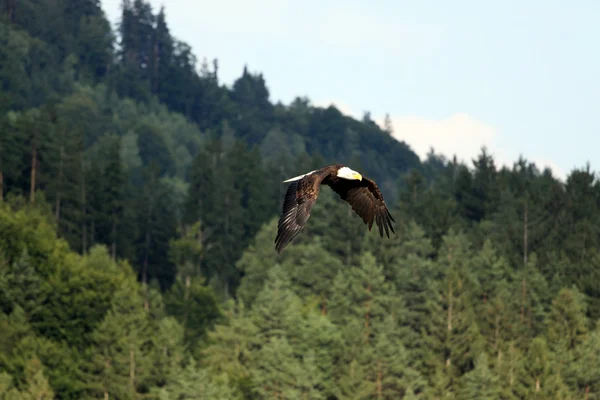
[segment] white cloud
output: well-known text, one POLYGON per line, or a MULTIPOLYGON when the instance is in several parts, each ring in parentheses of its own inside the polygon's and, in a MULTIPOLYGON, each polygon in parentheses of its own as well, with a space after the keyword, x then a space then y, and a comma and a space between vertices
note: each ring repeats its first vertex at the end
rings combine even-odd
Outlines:
POLYGON ((528 161, 535 163, 540 171, 547 167, 547 168, 551 169, 553 176, 558 178, 563 181, 565 181, 568 175, 568 172, 564 170, 560 167, 554 162, 545 158, 541 157, 528 157, 524 156, 528 161))
MULTIPOLYGON (((471 160, 477 158, 483 146, 493 158, 495 163, 498 168, 505 166, 511 169, 522 153, 515 149, 507 149, 500 144, 501 132, 498 128, 479 120, 467 113, 454 113, 449 117, 438 120, 415 116, 390 115, 395 138, 408 144, 423 161, 432 147, 437 154, 441 154, 450 159, 456 155, 457 159, 471 166, 471 160)), ((554 176, 564 181, 568 174, 553 161, 541 156, 524 154, 523 156, 527 161, 535 163, 540 171, 547 167, 551 169, 554 176)), ((322 100, 313 102, 314 106, 326 108, 332 104, 343 114, 358 119, 362 119, 362 113, 358 113, 355 108, 347 103, 336 100, 322 100)), ((378 118, 372 117, 379 126, 383 127, 385 117, 378 118)))
MULTIPOLYGON (((393 136, 408 143, 421 158, 425 157, 431 147, 450 157, 455 155, 460 159, 468 160, 478 154, 482 146, 493 148, 493 143, 497 136, 497 130, 492 126, 477 120, 469 114, 463 113, 456 113, 447 118, 439 120, 433 120, 415 116, 390 116, 394 131, 393 136)), ((377 121, 382 125, 383 121, 377 121)))
MULTIPOLYGON (((433 146, 436 153, 440 153, 451 159, 455 154, 458 159, 468 163, 480 153, 482 147, 486 147, 489 153, 493 155, 498 164, 512 165, 512 161, 495 155, 497 147, 495 143, 498 136, 498 131, 495 127, 478 120, 466 113, 456 113, 446 118, 437 120, 414 116, 390 115, 393 128, 393 135, 396 139, 406 142, 420 158, 424 159, 433 146)), ((353 107, 346 103, 335 100, 323 100, 314 102, 314 106, 327 107, 332 104, 344 114, 358 119, 362 118, 362 113, 358 113, 353 107)), ((372 117, 382 127, 384 118, 378 118, 372 117)))
MULTIPOLYGON (((455 154, 458 159, 467 162, 479 154, 483 146, 487 147, 488 152, 495 156, 497 163, 511 165, 507 160, 499 159, 494 155, 496 147, 495 142, 498 135, 497 129, 490 125, 480 121, 466 113, 457 113, 443 119, 436 120, 415 116, 390 115, 393 128, 393 135, 396 139, 406 142, 420 158, 424 159, 433 146, 436 153, 440 153, 451 159, 455 154)), ((313 102, 314 106, 325 107, 333 105, 344 114, 358 119, 362 119, 362 113, 358 113, 350 104, 336 100, 321 100, 313 102)), ((379 125, 383 126, 384 118, 376 118, 372 116, 379 125)))
POLYGON ((343 114, 358 119, 363 117, 358 115, 353 111, 353 108, 348 104, 340 101, 328 100, 320 100, 318 101, 311 101, 311 104, 316 107, 328 108, 329 106, 333 106, 339 110, 343 114))
MULTIPOLYGON (((446 118, 436 120, 415 116, 391 116, 394 138, 406 142, 423 160, 429 151, 433 147, 436 153, 440 153, 449 158, 455 157, 471 166, 471 160, 477 157, 483 147, 493 156, 497 167, 506 166, 511 168, 520 156, 518 149, 505 149, 500 144, 500 129, 477 119, 468 113, 456 113, 446 118)), ((524 155, 525 159, 536 164, 541 171, 548 166, 556 177, 564 179, 567 174, 555 163, 542 157, 528 155, 524 155)), ((383 127, 383 117, 376 121, 383 127)))
MULTIPOLYGON (((437 153, 441 153, 450 158, 455 155, 460 160, 467 162, 478 155, 484 145, 490 154, 494 154, 497 147, 495 143, 498 136, 498 131, 495 127, 478 120, 466 113, 456 113, 446 118, 437 120, 416 116, 390 115, 393 128, 393 135, 396 139, 406 142, 421 159, 425 158, 432 146, 437 153)), ((321 100, 312 102, 314 106, 323 107, 334 106, 344 114, 358 119, 362 119, 362 114, 349 104, 338 100, 321 100)), ((372 116, 376 123, 383 127, 384 117, 377 118, 372 116)))

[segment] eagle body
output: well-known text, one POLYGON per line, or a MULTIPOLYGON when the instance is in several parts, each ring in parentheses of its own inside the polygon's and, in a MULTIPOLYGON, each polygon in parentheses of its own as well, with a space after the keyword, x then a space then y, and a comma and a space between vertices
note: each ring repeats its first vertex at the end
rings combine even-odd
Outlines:
POLYGON ((383 196, 376 183, 357 172, 342 164, 334 164, 285 180, 290 183, 284 198, 282 213, 278 223, 278 231, 275 241, 277 253, 280 253, 305 226, 310 216, 312 208, 316 202, 322 185, 327 185, 339 195, 341 199, 350 204, 354 212, 360 216, 370 231, 375 221, 383 238, 384 228, 388 238, 390 230, 394 232, 391 222, 395 221, 389 212, 384 201, 383 196))

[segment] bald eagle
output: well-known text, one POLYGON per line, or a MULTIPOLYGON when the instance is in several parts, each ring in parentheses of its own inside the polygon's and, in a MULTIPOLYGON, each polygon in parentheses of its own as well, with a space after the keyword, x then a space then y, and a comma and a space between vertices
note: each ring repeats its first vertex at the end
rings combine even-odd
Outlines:
POLYGON ((395 233, 391 223, 396 221, 391 215, 384 201, 383 196, 376 183, 357 172, 342 164, 333 164, 284 181, 284 183, 291 182, 284 197, 283 208, 278 224, 278 230, 275 242, 278 254, 302 231, 310 216, 311 210, 316 202, 322 184, 328 185, 345 201, 350 204, 355 213, 360 216, 370 231, 375 220, 382 238, 384 228, 389 239, 389 230, 395 233))

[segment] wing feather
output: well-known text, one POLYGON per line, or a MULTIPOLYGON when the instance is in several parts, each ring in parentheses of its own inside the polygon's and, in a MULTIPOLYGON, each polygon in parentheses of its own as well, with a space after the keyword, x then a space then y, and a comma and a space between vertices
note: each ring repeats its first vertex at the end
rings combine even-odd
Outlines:
POLYGON ((367 226, 369 231, 371 231, 374 221, 377 226, 381 237, 383 237, 384 231, 389 238, 390 232, 395 233, 392 222, 395 222, 386 205, 381 192, 375 182, 365 177, 360 181, 340 179, 330 180, 327 184, 345 201, 349 203, 355 213, 360 216, 363 221, 367 226))
POLYGON ((275 239, 276 249, 279 254, 303 229, 311 215, 311 211, 316 201, 318 194, 318 185, 313 187, 315 177, 306 177, 299 180, 291 182, 286 192, 284 200, 283 209, 278 224, 278 231, 275 239))

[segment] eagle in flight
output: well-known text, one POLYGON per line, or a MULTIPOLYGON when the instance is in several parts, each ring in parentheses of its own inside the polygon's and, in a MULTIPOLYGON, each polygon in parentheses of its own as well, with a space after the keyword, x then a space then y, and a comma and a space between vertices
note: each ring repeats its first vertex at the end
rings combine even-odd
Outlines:
POLYGON ((377 225, 382 238, 384 228, 388 238, 390 229, 395 234, 391 221, 395 222, 384 201, 383 196, 376 183, 348 167, 341 164, 333 164, 284 181, 284 183, 290 182, 284 198, 283 209, 278 224, 278 230, 275 242, 277 252, 280 253, 301 231, 309 219, 312 208, 316 202, 322 184, 328 185, 332 189, 345 201, 350 204, 354 212, 360 216, 370 231, 374 221, 377 225))

